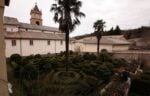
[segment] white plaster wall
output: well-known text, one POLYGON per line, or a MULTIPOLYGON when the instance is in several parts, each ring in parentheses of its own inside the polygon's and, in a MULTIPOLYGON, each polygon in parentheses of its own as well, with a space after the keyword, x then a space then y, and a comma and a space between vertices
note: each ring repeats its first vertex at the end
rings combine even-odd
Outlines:
POLYGON ((97 48, 95 44, 85 44, 84 47, 85 45, 84 50, 84 52, 96 52, 96 50, 97 48))
POLYGON ((9 25, 5 25, 5 28, 7 32, 18 32, 18 30, 19 30, 17 26, 9 25))
POLYGON ((50 45, 47 44, 47 40, 33 40, 33 44, 34 43, 31 47, 30 42, 30 40, 22 40, 22 54, 23 56, 27 56, 33 54, 33 55, 38 54, 44 54, 51 53, 55 53, 55 41, 53 40, 50 41, 50 45))
POLYGON ((43 32, 40 30, 36 30, 28 29, 29 32, 43 32))
POLYGON ((84 52, 85 50, 85 48, 83 47, 85 47, 83 43, 79 43, 77 42, 75 43, 74 44, 74 51, 77 52, 84 52))
MULTIPOLYGON (((74 50, 77 51, 78 51, 79 47, 80 49, 80 51, 83 52, 97 52, 97 45, 95 44, 87 44, 79 43, 75 43, 75 45, 74 50)), ((102 49, 106 49, 108 52, 112 52, 112 45, 106 45, 102 44, 104 45, 100 45, 100 52, 102 49)))
MULTIPOLYGON (((52 53, 50 54, 56 53, 60 53, 61 51, 65 51, 65 42, 64 40, 62 46, 61 44, 61 40, 50 40, 50 45, 47 44, 48 40, 33 40, 33 44, 31 47, 30 42, 30 40, 20 40, 22 41, 18 40, 20 39, 16 40, 16 46, 12 46, 12 39, 7 39, 5 40, 6 48, 6 57, 10 57, 13 54, 19 54, 23 56, 33 55, 38 54, 43 54, 52 53), (21 43, 21 47, 20 45, 21 43)), ((69 44, 69 48, 70 50, 74 51, 74 46, 71 42, 71 44, 69 44)))
MULTIPOLYGON (((61 42, 60 44, 61 40, 56 40, 56 53, 60 53, 61 51, 65 51, 65 41, 63 39, 63 44, 61 46, 61 42)), ((73 43, 69 43, 69 50, 75 51, 74 50, 74 44, 73 43)))
MULTIPOLYGON (((85 44, 85 52, 97 52, 97 45, 95 44, 85 44)), ((106 49, 108 52, 112 52, 112 45, 106 45, 102 44, 101 46, 100 44, 100 50, 99 48, 100 52, 102 49, 106 49)))
POLYGON ((61 35, 65 35, 65 33, 59 32, 55 32, 55 34, 61 35))
POLYGON ((113 46, 111 45, 103 44, 101 45, 100 46, 100 52, 102 49, 106 49, 108 52, 112 52, 113 48, 112 50, 113 46))
POLYGON ((124 51, 129 49, 129 45, 113 45, 113 51, 124 51))
POLYGON ((27 30, 23 28, 19 28, 19 31, 25 31, 27 30))
POLYGON ((74 43, 70 43, 69 46, 69 50, 74 51, 75 51, 74 48, 75 50, 74 46, 75 47, 74 43))
POLYGON ((6 47, 5 51, 6 53, 6 57, 9 57, 13 54, 20 54, 20 40, 16 40, 16 46, 12 46, 12 40, 10 39, 6 39, 8 40, 5 40, 6 47))
POLYGON ((54 33, 56 32, 44 31, 42 32, 47 33, 54 33))
POLYGON ((62 46, 61 44, 61 40, 56 40, 56 53, 60 53, 61 51, 65 51, 65 42, 64 40, 62 46))

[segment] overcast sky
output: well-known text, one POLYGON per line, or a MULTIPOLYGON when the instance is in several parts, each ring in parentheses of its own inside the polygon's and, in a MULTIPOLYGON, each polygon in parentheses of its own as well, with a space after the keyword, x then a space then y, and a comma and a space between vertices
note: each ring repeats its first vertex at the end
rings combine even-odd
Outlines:
MULTIPOLYGON (((81 10, 83 12, 86 14, 86 17, 81 19, 81 23, 71 35, 72 36, 80 35, 83 34, 87 34, 93 32, 93 22, 94 22, 99 19, 104 19, 102 20, 106 21, 106 30, 110 29, 112 27, 116 27, 114 26, 119 25, 121 29, 131 29, 136 28, 142 26, 149 26, 150 24, 150 0, 81 0, 83 4, 81 10)), ((58 26, 58 24, 55 24, 53 20, 53 13, 49 12, 51 5, 55 0, 10 0, 10 6, 5 8, 7 9, 5 11, 5 16, 16 17, 21 22, 29 23, 30 21, 30 11, 34 6, 36 1, 38 5, 40 10, 42 10, 43 16, 43 24, 47 26, 59 27, 58 26)))

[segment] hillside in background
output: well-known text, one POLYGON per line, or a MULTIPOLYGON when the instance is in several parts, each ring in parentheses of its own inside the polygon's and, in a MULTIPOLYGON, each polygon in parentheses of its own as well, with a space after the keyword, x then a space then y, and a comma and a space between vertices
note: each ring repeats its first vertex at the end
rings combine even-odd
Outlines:
MULTIPOLYGON (((93 31, 93 33, 81 35, 73 37, 74 39, 78 40, 83 38, 92 36, 96 36, 96 35, 93 31)), ((109 31, 105 31, 103 34, 103 36, 105 36, 109 35, 108 32, 109 31)))
POLYGON ((122 34, 128 39, 141 38, 147 38, 145 39, 149 38, 150 34, 150 27, 146 27, 144 26, 136 29, 126 30, 122 30, 122 34))
MULTIPOLYGON (((121 35, 121 34, 125 36, 127 40, 128 39, 141 38, 143 38, 148 39, 150 35, 150 26, 146 27, 147 26, 142 26, 142 27, 135 29, 121 30, 120 29, 121 33, 122 34, 118 33, 120 34, 115 33, 115 30, 111 29, 109 31, 105 31, 103 35, 121 35)), ((90 33, 92 34, 87 34, 73 37, 76 39, 81 39, 86 37, 95 36, 95 33, 90 33)))

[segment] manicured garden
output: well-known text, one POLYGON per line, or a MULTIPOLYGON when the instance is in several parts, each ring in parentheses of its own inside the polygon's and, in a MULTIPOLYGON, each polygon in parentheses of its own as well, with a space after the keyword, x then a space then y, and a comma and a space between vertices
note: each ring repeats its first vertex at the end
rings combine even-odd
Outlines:
POLYGON ((33 55, 25 57, 21 57, 20 55, 16 54, 12 55, 8 61, 7 60, 8 66, 8 73, 9 81, 13 86, 13 92, 12 96, 99 96, 99 92, 101 88, 102 88, 110 81, 112 76, 119 67, 127 64, 127 62, 123 59, 118 59, 114 58, 112 54, 108 53, 106 52, 108 51, 102 51, 98 57, 98 59, 96 55, 88 53, 82 54, 81 54, 70 52, 69 63, 69 71, 65 71, 65 56, 63 51, 62 53, 55 55, 49 55, 45 56, 37 55, 33 55))

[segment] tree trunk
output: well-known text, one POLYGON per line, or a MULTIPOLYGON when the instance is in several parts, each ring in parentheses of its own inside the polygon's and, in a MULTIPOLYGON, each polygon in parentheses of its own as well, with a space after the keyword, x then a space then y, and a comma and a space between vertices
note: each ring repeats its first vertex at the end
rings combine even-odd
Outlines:
POLYGON ((66 71, 69 71, 69 31, 67 29, 65 39, 65 50, 66 48, 65 57, 66 69, 66 71))
POLYGON ((100 38, 97 38, 97 57, 99 57, 99 53, 100 49, 99 51, 100 47, 100 38))

